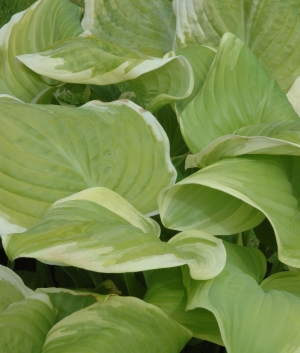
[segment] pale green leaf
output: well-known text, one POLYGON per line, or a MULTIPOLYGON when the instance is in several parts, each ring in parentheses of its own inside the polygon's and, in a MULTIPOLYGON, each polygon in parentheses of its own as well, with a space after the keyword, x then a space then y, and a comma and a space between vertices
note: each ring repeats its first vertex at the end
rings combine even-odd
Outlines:
POLYGON ((41 91, 49 87, 42 77, 36 74, 20 63, 15 60, 15 56, 33 53, 43 50, 52 44, 62 39, 78 35, 83 32, 82 28, 80 24, 81 9, 71 3, 67 0, 39 0, 32 5, 28 9, 13 16, 10 22, 2 27, 0 31, 0 93, 12 94, 28 103, 41 91))
POLYGON ((247 154, 291 155, 300 156, 300 121, 287 122, 281 122, 267 123, 249 126, 237 130, 232 134, 224 135, 216 139, 200 152, 194 155, 188 155, 186 161, 186 168, 190 168, 197 167, 201 168, 214 163, 221 159, 247 154))
POLYGON ((290 89, 286 94, 289 101, 292 105, 294 108, 299 117, 300 115, 300 77, 298 77, 294 82, 290 89))
POLYGON ((298 352, 300 348, 299 320, 300 308, 300 298, 286 291, 277 290, 277 285, 272 286, 271 281, 267 286, 269 290, 264 292, 255 279, 244 270, 248 268, 256 269, 249 262, 249 256, 244 257, 247 251, 258 266, 264 256, 256 249, 248 249, 229 244, 235 251, 231 253, 227 252, 227 263, 222 273, 214 279, 206 281, 193 281, 186 272, 183 277, 186 285, 189 303, 187 308, 204 308, 211 311, 215 316, 218 322, 225 347, 229 353, 238 353, 242 352, 249 353, 255 352, 268 353, 278 352, 293 353, 298 352), (231 258, 233 253, 237 259, 231 258))
POLYGON ((86 0, 84 17, 82 23, 84 30, 92 33, 105 41, 133 50, 137 50, 151 56, 161 57, 166 53, 171 51, 175 33, 175 19, 171 3, 167 0, 114 0, 110 1, 104 0, 86 0))
POLYGON ((267 293, 267 292, 275 290, 287 292, 292 294, 296 296, 300 299, 300 272, 296 272, 284 271, 285 272, 280 272, 270 276, 265 279, 261 284, 262 289, 267 293))
POLYGON ((125 297, 111 296, 101 305, 97 303, 79 311, 69 316, 62 320, 52 328, 47 337, 42 353, 55 353, 59 352, 70 353, 80 353, 88 351, 92 353, 97 353, 100 351, 106 351, 118 353, 141 353, 139 352, 151 353, 155 352, 160 353, 170 352, 171 353, 178 353, 185 345, 191 337, 191 332, 178 324, 158 308, 152 305, 133 297, 125 297))
POLYGON ((55 106, 23 104, 13 99, 2 97, 0 119, 2 128, 0 134, 1 143, 0 158, 1 163, 0 190, 0 214, 1 234, 6 234, 23 231, 37 222, 55 201, 90 187, 105 186, 115 191, 132 203, 143 214, 157 211, 157 196, 160 190, 169 185, 173 184, 176 178, 176 172, 170 161, 168 138, 154 116, 133 103, 128 101, 118 101, 110 103, 91 102, 79 108, 74 108, 55 106))
POLYGON ((222 160, 201 170, 169 188, 162 191, 159 198, 160 212, 162 221, 166 227, 179 230, 198 229, 217 235, 229 235, 250 229, 259 224, 266 215, 274 230, 278 247, 278 254, 280 261, 294 267, 300 267, 300 254, 299 231, 300 227, 299 200, 300 196, 299 189, 299 174, 300 162, 299 157, 285 156, 281 157, 280 156, 244 156, 222 160))
POLYGON ((293 0, 259 0, 255 1, 229 0, 174 0, 173 5, 176 18, 176 45, 182 48, 189 45, 202 44, 217 47, 223 35, 227 32, 231 32, 247 44, 271 75, 276 79, 283 91, 287 92, 300 73, 299 61, 300 57, 300 40, 299 0, 293 0))
POLYGON ((191 151, 196 154, 220 136, 232 133, 236 130, 246 126, 281 121, 298 121, 299 119, 293 108, 275 81, 271 78, 262 65, 246 45, 232 34, 228 33, 223 36, 216 55, 204 84, 200 91, 179 116, 179 120, 184 138, 191 151))
POLYGON ((0 313, 4 310, 11 304, 22 300, 34 294, 32 290, 25 286, 23 282, 20 277, 7 267, 0 265, 0 293, 1 291, 0 300, 0 313))
POLYGON ((210 341, 222 345, 223 344, 217 322, 213 314, 207 310, 199 308, 192 310, 186 310, 187 298, 187 294, 182 282, 182 276, 180 268, 174 268, 170 269, 166 269, 153 271, 149 282, 147 291, 143 300, 149 303, 155 305, 167 314, 174 320, 191 331, 194 337, 201 339, 210 341))
POLYGON ((15 303, 11 305, 5 310, 0 313, 0 351, 7 353, 22 353, 26 352, 35 353, 40 353, 44 344, 48 332, 54 324, 56 315, 56 310, 53 306, 48 296, 44 294, 33 294, 31 297, 15 303))
POLYGON ((245 41, 244 34, 244 0, 229 0, 225 1, 217 0, 173 0, 173 7, 176 18, 176 45, 180 48, 193 45, 209 45, 217 48, 223 34, 227 32, 233 33, 241 39, 245 41))
MULTIPOLYGON (((253 279, 255 283, 261 283, 265 275, 267 267, 266 264, 266 259, 259 249, 247 248, 224 241, 223 243, 225 247, 227 255, 225 267, 219 276, 215 277, 216 282, 221 281, 234 274, 238 275, 242 275, 253 279)), ((187 292, 187 302, 186 307, 189 311, 199 307, 199 298, 201 298, 209 297, 209 287, 214 283, 214 279, 206 281, 198 281, 191 278, 186 268, 184 266, 182 269, 183 282, 187 292)))
POLYGON ((226 260, 226 253, 222 241, 219 239, 214 237, 207 233, 195 230, 189 230, 177 234, 168 241, 168 243, 174 246, 178 252, 181 258, 185 260, 189 268, 190 272, 192 278, 203 279, 213 278, 223 270, 226 260))
POLYGON ((212 63, 215 56, 216 50, 205 46, 192 46, 181 49, 175 51, 176 55, 181 55, 185 57, 190 63, 192 67, 194 76, 194 85, 192 93, 186 98, 182 100, 176 102, 175 106, 178 114, 180 114, 184 109, 194 98, 198 93, 202 87, 207 77, 210 68, 212 63))
POLYGON ((16 56, 21 62, 36 73, 64 82, 84 84, 106 85, 131 80, 136 78, 143 74, 159 68, 164 65, 174 60, 178 60, 183 61, 172 54, 167 54, 162 58, 152 57, 137 51, 131 50, 103 40, 89 33, 85 33, 80 36, 65 39, 57 42, 43 51, 32 54, 27 54, 16 56))
POLYGON ((201 279, 212 278, 220 273, 225 265, 226 253, 221 240, 199 231, 189 231, 178 234, 167 243, 159 241, 160 228, 154 220, 143 215, 135 209, 124 199, 114 192, 106 188, 91 188, 56 202, 37 225, 25 232, 2 236, 3 245, 8 256, 12 259, 20 257, 33 257, 45 262, 61 265, 70 265, 98 272, 111 273, 133 272, 152 269, 174 267, 188 264, 192 278, 201 279))
POLYGON ((131 81, 130 84, 138 99, 146 109, 154 113, 166 105, 188 97, 192 92, 194 85, 194 79, 192 67, 189 62, 184 56, 180 56, 177 60, 174 60, 159 68, 150 72, 146 73, 131 81))

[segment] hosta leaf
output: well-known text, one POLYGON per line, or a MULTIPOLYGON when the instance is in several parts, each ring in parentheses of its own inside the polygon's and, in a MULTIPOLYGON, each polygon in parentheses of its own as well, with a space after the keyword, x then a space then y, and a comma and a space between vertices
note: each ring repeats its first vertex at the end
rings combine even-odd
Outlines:
POLYGON ((24 54, 17 57, 22 63, 38 74, 43 75, 64 82, 84 84, 107 85, 134 79, 147 72, 157 69, 173 60, 183 60, 178 58, 172 54, 167 54, 162 58, 157 58, 143 54, 143 53, 127 49, 99 38, 89 33, 85 33, 80 36, 65 39, 58 42, 49 47, 45 50, 34 54, 24 54))
POLYGON ((170 156, 173 157, 180 156, 188 152, 189 150, 184 141, 181 133, 180 126, 177 119, 176 114, 169 104, 158 111, 155 115, 160 124, 161 124, 167 135, 170 143, 170 156))
POLYGON ((224 33, 229 32, 233 33, 243 40, 244 40, 244 13, 243 9, 244 1, 240 0, 223 2, 219 0, 182 0, 173 0, 173 7, 176 18, 176 43, 179 48, 183 48, 192 45, 209 45, 215 47, 217 47, 221 38, 224 33))
POLYGON ((155 352, 160 353, 171 352, 178 353, 184 346, 191 337, 191 332, 181 326, 169 317, 161 310, 153 305, 144 302, 136 298, 130 297, 123 298, 116 296, 111 296, 101 305, 97 303, 79 311, 69 316, 62 320, 52 328, 47 337, 42 353, 67 352, 77 353, 85 351, 93 352, 106 351, 123 353, 127 352, 138 353, 142 352, 149 353, 155 352))
POLYGON ((23 54, 28 54, 40 51, 54 43, 62 39, 78 35, 83 32, 80 22, 81 9, 71 3, 67 0, 39 0, 32 5, 28 9, 13 16, 10 22, 0 29, 0 82, 0 93, 12 94, 27 102, 29 102, 41 91, 50 86, 39 76, 20 63, 16 63, 15 56, 23 54))
MULTIPOLYGON (((266 259, 259 249, 247 248, 224 241, 223 243, 226 249, 227 257, 225 267, 219 276, 215 277, 217 281, 223 278, 225 278, 233 274, 246 276, 253 279, 256 284, 262 282, 266 272, 266 259)), ((184 285, 187 291, 187 297, 188 299, 186 309, 191 310, 199 307, 199 299, 209 295, 209 288, 213 281, 214 280, 204 281, 197 281, 191 278, 187 270, 183 266, 182 271, 182 276, 184 285)))
POLYGON ((54 324, 56 312, 48 296, 44 294, 33 294, 33 296, 10 305, 6 310, 0 313, 0 348, 1 352, 16 353, 26 352, 35 353, 41 353, 47 333, 54 324))
POLYGON ((192 278, 202 279, 214 277, 223 270, 226 259, 226 253, 223 244, 219 239, 212 236, 210 234, 195 230, 189 230, 177 234, 168 241, 168 244, 174 245, 181 258, 185 260, 189 267, 190 273, 192 278))
POLYGON ((131 202, 140 212, 148 213, 157 211, 157 195, 161 189, 173 183, 176 177, 176 173, 170 161, 167 136, 155 118, 149 113, 129 101, 118 101, 110 103, 91 102, 79 108, 23 104, 17 101, 3 97, 1 101, 0 119, 2 128, 0 134, 1 141, 0 198, 1 234, 23 231, 37 222, 55 201, 87 188, 97 186, 104 186, 114 190, 131 202))
POLYGON ((244 156, 236 158, 224 159, 188 177, 172 187, 166 189, 160 194, 159 201, 161 217, 162 221, 166 227, 179 230, 198 229, 217 235, 223 235, 236 233, 252 228, 260 223, 265 215, 269 220, 274 230, 278 247, 278 254, 280 261, 294 267, 300 267, 299 218, 299 172, 300 164, 299 157, 255 156, 244 156))
POLYGON ((85 308, 97 302, 103 303, 106 300, 107 296, 101 296, 95 293, 83 292, 75 291, 62 288, 39 288, 36 292, 48 295, 53 305, 57 311, 57 314, 55 322, 56 323, 68 316, 77 311, 85 308))
POLYGON ((166 269, 153 271, 151 278, 148 284, 148 288, 144 298, 145 302, 155 305, 167 314, 174 320, 191 331, 195 337, 217 343, 223 345, 217 322, 213 314, 207 310, 199 308, 192 310, 186 310, 187 294, 182 282, 182 276, 180 268, 173 268, 171 269, 166 269))
POLYGON ((285 272, 280 272, 270 276, 264 280, 261 284, 262 289, 267 293, 268 292, 272 290, 275 290, 287 292, 292 294, 296 296, 300 299, 300 272, 296 272, 284 271, 285 272))
POLYGON ((274 79, 271 78, 262 65, 246 45, 232 34, 226 33, 223 37, 205 83, 200 91, 179 116, 179 120, 184 138, 191 151, 196 154, 219 137, 233 132, 238 129, 246 126, 279 121, 298 121, 299 118, 284 94, 280 89, 274 79))
POLYGON ((198 168, 190 168, 186 169, 185 166, 186 159, 188 155, 189 154, 187 154, 180 156, 171 158, 173 164, 176 169, 177 173, 177 177, 176 182, 178 182, 182 180, 188 176, 198 171, 198 168))
POLYGON ((167 243, 160 241, 159 237, 160 229, 156 222, 137 211, 124 199, 114 192, 106 188, 91 188, 64 199, 57 201, 36 226, 21 234, 19 233, 3 236, 3 245, 9 257, 14 259, 20 257, 34 257, 45 262, 79 267, 98 272, 113 273, 133 272, 151 269, 188 265, 193 278, 202 279, 212 278, 221 272, 225 263, 226 253, 221 240, 199 231, 189 231, 178 234, 167 243))
MULTIPOLYGON (((200 307, 211 311, 217 319, 225 346, 228 352, 232 353, 247 352, 264 352, 268 353, 279 352, 294 353, 300 350, 300 336, 299 332, 300 326, 298 318, 300 313, 300 299, 294 295, 285 291, 276 290, 276 286, 265 293, 254 278, 245 272, 236 262, 231 260, 231 254, 227 252, 227 263, 222 273, 214 279, 206 281, 195 281, 190 279, 187 273, 183 275, 188 285, 187 289, 189 300, 188 308, 200 307)), ((251 251, 252 257, 258 264, 262 256, 258 250, 251 250, 240 247, 234 253, 240 257, 240 262, 244 262, 242 252, 251 251)), ((243 267, 247 268, 250 264, 245 261, 243 267)))
POLYGON ((274 229, 273 229, 271 224, 267 218, 264 221, 252 230, 255 232, 255 235, 260 242, 275 252, 277 252, 277 245, 276 238, 274 233, 274 229))
POLYGON ((150 1, 144 0, 85 0, 85 12, 82 24, 84 30, 92 33, 98 37, 108 42, 133 50, 137 50, 151 56, 161 57, 167 52, 171 50, 175 33, 175 19, 171 3, 166 0, 154 0, 150 1))
POLYGON ((181 60, 175 60, 158 69, 142 75, 136 79, 131 81, 131 85, 141 103, 149 110, 158 110, 162 106, 174 102, 176 108, 176 112, 180 113, 191 100, 197 95, 205 80, 212 62, 215 55, 215 50, 204 46, 192 46, 175 51, 175 55, 181 56, 181 60), (190 63, 188 66, 185 62, 190 63))
POLYGON ((135 79, 130 82, 131 86, 137 97, 139 102, 148 110, 152 112, 156 112, 162 107, 166 105, 188 97, 192 92, 194 85, 194 79, 192 67, 189 62, 184 56, 180 56, 177 60, 174 60, 155 70, 144 74, 135 79))
POLYGON ((300 115, 300 77, 298 77, 294 82, 290 89, 287 93, 287 97, 290 103, 291 103, 295 110, 299 117, 300 115))
POLYGON ((99 100, 103 102, 108 102, 116 100, 118 100, 121 95, 121 92, 116 85, 96 86, 98 85, 89 85, 90 91, 91 97, 90 95, 91 100, 99 100))
POLYGON ((217 47, 224 33, 229 32, 234 34, 246 43, 271 74, 278 82, 281 88, 286 92, 300 73, 299 63, 300 53, 299 37, 300 31, 300 25, 298 13, 299 5, 298 0, 276 1, 278 0, 254 1, 230 0, 226 1, 218 0, 175 0, 173 4, 176 20, 176 40, 177 46, 182 47, 189 45, 202 44, 217 47))
POLYGON ((4 310, 11 304, 15 302, 20 301, 34 294, 32 290, 25 286, 23 282, 20 277, 7 267, 0 265, 0 289, 1 293, 0 298, 0 314, 4 310))
POLYGON ((16 270, 15 273, 17 273, 20 277, 26 286, 33 290, 34 290, 38 287, 39 275, 35 272, 30 271, 26 270, 16 270))
POLYGON ((300 121, 287 122, 281 122, 267 123, 249 126, 237 130, 232 134, 224 135, 216 139, 200 152, 194 155, 188 155, 186 161, 186 167, 189 168, 197 167, 201 168, 214 163, 221 159, 247 154, 291 155, 300 155, 300 121))
MULTIPOLYGON (((70 96, 75 97, 75 95, 84 94, 87 90, 89 93, 89 89, 90 88, 85 85, 70 84, 66 83, 62 83, 55 86, 49 87, 39 93, 31 102, 31 103, 36 104, 45 104, 68 105, 63 103, 61 100, 61 96, 66 95, 70 96)), ((81 105, 87 102, 90 99, 86 99, 86 101, 82 103, 81 104, 81 105)), ((73 100, 75 101, 74 97, 73 100)))
POLYGON ((181 55, 185 57, 190 63, 192 67, 194 76, 194 85, 192 93, 186 98, 182 100, 176 102, 175 106, 178 113, 182 112, 189 102, 191 102, 198 93, 202 87, 207 77, 210 68, 212 63, 215 56, 216 50, 205 46, 192 46, 181 49, 175 51, 176 55, 181 55))

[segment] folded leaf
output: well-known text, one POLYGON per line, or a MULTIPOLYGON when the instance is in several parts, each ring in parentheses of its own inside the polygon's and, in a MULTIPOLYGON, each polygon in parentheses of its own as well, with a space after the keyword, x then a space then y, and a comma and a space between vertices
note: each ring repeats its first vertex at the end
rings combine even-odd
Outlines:
POLYGON ((116 296, 111 296, 101 305, 98 303, 76 312, 62 320, 52 328, 47 337, 42 353, 72 352, 77 353, 87 351, 94 353, 101 351, 138 353, 142 352, 149 353, 155 352, 160 353, 170 352, 171 353, 178 353, 184 346, 191 337, 191 332, 179 325, 161 310, 153 305, 144 302, 136 298, 130 297, 125 298, 116 296))
POLYGON ((37 52, 42 50, 54 43, 62 39, 78 35, 83 32, 82 28, 80 24, 81 9, 67 0, 39 0, 32 5, 28 9, 13 16, 10 22, 0 29, 0 93, 12 94, 24 101, 29 102, 41 91, 45 89, 49 86, 40 76, 29 70, 23 64, 19 63, 15 60, 15 56, 37 52))
POLYGON ((187 294, 182 282, 182 276, 180 268, 154 270, 149 281, 147 291, 143 300, 150 304, 155 305, 167 314, 174 320, 191 331, 194 337, 223 345, 223 344, 217 322, 213 314, 209 311, 201 308, 197 308, 193 310, 186 310, 187 294))
POLYGON ((299 157, 285 156, 281 157, 273 156, 242 156, 235 158, 225 159, 207 167, 181 181, 173 186, 162 191, 159 198, 159 204, 162 221, 166 227, 179 230, 198 229, 217 235, 228 235, 251 229, 262 221, 265 215, 269 220, 274 230, 278 247, 278 254, 280 261, 294 267, 300 267, 300 252, 299 231, 300 227, 299 200, 300 195, 298 191, 300 162, 299 157))
POLYGON ((97 186, 105 186, 116 191, 128 200, 141 212, 148 213, 157 211, 157 195, 161 189, 173 183, 176 177, 176 172, 170 161, 168 139, 162 128, 152 115, 133 103, 126 101, 118 101, 110 103, 91 102, 79 108, 74 108, 55 106, 23 104, 15 100, 2 97, 0 119, 2 128, 0 134, 1 145, 0 156, 0 200, 1 234, 23 231, 37 222, 55 201, 87 188, 97 186))
MULTIPOLYGON (((191 279, 186 272, 183 276, 185 282, 189 299, 188 308, 204 308, 211 311, 217 319, 225 346, 228 352, 233 353, 264 352, 268 353, 279 352, 294 353, 300 350, 300 326, 298 318, 300 313, 300 298, 286 291, 277 290, 276 286, 268 286, 270 291, 262 289, 257 282, 263 278, 260 274, 256 279, 244 270, 251 267, 255 272, 255 267, 248 261, 251 256, 257 267, 264 257, 257 249, 248 249, 229 244, 233 251, 232 253, 227 251, 227 259, 226 265, 222 273, 214 279, 206 281, 196 281, 191 279), (244 255, 248 252, 248 256, 244 255), (239 264, 243 264, 241 268, 239 264)), ((225 245, 227 250, 229 245, 225 245)))
POLYGON ((91 188, 56 202, 53 206, 35 226, 24 233, 16 233, 2 237, 3 245, 8 256, 14 259, 21 257, 33 257, 45 262, 53 264, 74 266, 94 271, 108 273, 116 273, 133 272, 151 269, 181 266, 187 264, 193 278, 202 279, 212 278, 221 272, 224 266, 226 258, 225 250, 221 240, 199 231, 189 231, 178 234, 167 243, 160 241, 159 237, 160 231, 158 224, 153 220, 143 215, 135 209, 124 199, 114 192, 106 188, 91 188))
POLYGON ((207 77, 210 68, 212 63, 215 56, 216 50, 212 48, 204 46, 195 45, 181 49, 175 51, 176 55, 181 55, 188 59, 189 63, 191 64, 194 76, 194 85, 192 93, 186 98, 182 100, 177 101, 175 105, 177 113, 180 114, 184 109, 195 97, 199 92, 203 85, 207 77))
POLYGON ((270 276, 265 279, 261 284, 262 289, 267 293, 267 292, 275 290, 290 293, 294 295, 300 299, 300 272, 296 272, 284 271, 285 272, 280 272, 270 276))
POLYGON ((65 39, 57 42, 43 51, 37 53, 20 55, 16 57, 25 65, 36 73, 64 82, 84 84, 107 85, 134 79, 147 72, 157 69, 173 60, 182 60, 173 55, 166 54, 163 58, 156 58, 137 51, 128 49, 109 42, 89 33, 85 33, 80 36, 65 39))
POLYGON ((36 353, 40 353, 44 344, 48 332, 54 324, 56 312, 48 296, 44 294, 33 294, 31 297, 15 303, 11 305, 5 310, 0 313, 0 348, 1 352, 8 352, 21 353, 25 352, 36 353))
POLYGON ((174 60, 159 68, 150 72, 146 73, 131 81, 130 84, 138 99, 146 109, 152 112, 156 112, 162 107, 166 105, 188 97, 192 92, 194 85, 194 77, 192 68, 189 62, 184 56, 180 56, 177 60, 174 60))
POLYGON ((1 289, 0 302, 0 313, 8 307, 12 303, 20 301, 33 295, 35 293, 24 285, 24 284, 20 277, 7 267, 0 265, 0 285, 1 289))
POLYGON ((151 56, 162 57, 166 52, 171 51, 175 32, 175 19, 171 3, 167 0, 154 0, 150 1, 144 0, 115 0, 111 1, 99 0, 86 0, 84 17, 82 23, 84 30, 92 33, 98 37, 108 42, 133 50, 137 50, 151 56))
POLYGON ((179 120, 184 138, 191 151, 196 154, 220 136, 232 133, 236 130, 245 126, 283 121, 298 121, 299 119, 293 108, 275 81, 269 75, 263 66, 247 46, 233 34, 227 33, 222 38, 215 58, 202 88, 195 98, 191 101, 179 116, 179 120))
POLYGON ((203 46, 194 46, 175 51, 175 55, 179 56, 179 60, 174 60, 159 68, 150 72, 146 73, 131 81, 130 84, 142 106, 151 111, 157 111, 163 106, 170 103, 174 104, 177 114, 179 114, 192 99, 197 95, 207 76, 210 66, 215 55, 215 51, 210 48, 203 46))
POLYGON ((285 1, 269 0, 248 1, 236 0, 175 0, 173 4, 176 20, 176 42, 178 47, 184 47, 189 45, 202 44, 217 47, 224 33, 231 32, 246 43, 271 74, 276 80, 286 93, 300 73, 299 63, 300 55, 300 36, 299 4, 297 0, 289 0, 285 1))
POLYGON ((216 139, 200 152, 194 155, 188 155, 186 161, 186 168, 190 168, 197 167, 201 168, 214 163, 221 159, 247 154, 291 155, 300 156, 300 121, 294 121, 292 122, 281 122, 267 123, 249 126, 237 130, 232 134, 224 135, 216 139))

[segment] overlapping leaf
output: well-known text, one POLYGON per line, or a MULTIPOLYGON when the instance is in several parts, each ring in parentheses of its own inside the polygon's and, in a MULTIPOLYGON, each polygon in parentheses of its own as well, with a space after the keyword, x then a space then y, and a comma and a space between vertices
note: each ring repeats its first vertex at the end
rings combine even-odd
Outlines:
POLYGON ((298 121, 299 118, 284 94, 280 89, 274 79, 272 79, 255 56, 244 43, 232 34, 226 33, 223 37, 203 87, 200 91, 179 116, 182 132, 186 142, 192 152, 197 153, 221 136, 232 133, 236 130, 246 126, 283 121, 298 121))
POLYGON ((300 267, 300 254, 299 231, 300 227, 299 200, 299 172, 300 164, 299 157, 285 156, 281 157, 273 156, 242 156, 235 158, 225 159, 201 170, 162 192, 159 199, 160 210, 163 223, 169 228, 181 230, 190 229, 200 229, 216 235, 223 235, 236 233, 252 228, 260 223, 266 215, 273 227, 277 242, 279 260, 293 267, 300 267))
POLYGON ((201 307, 211 311, 215 316, 218 322, 224 343, 228 352, 232 353, 245 352, 264 352, 268 353, 279 352, 294 353, 300 350, 299 320, 300 308, 300 298, 290 293, 289 289, 282 291, 276 285, 272 286, 270 282, 263 290, 259 285, 264 275, 265 266, 263 256, 257 250, 244 248, 226 243, 227 257, 226 266, 220 275, 210 281, 194 281, 185 273, 183 277, 188 292, 188 309, 201 307))
POLYGON ((103 40, 131 50, 137 50, 150 56, 161 57, 172 49, 175 32, 175 19, 171 3, 167 0, 154 0, 150 1, 144 0, 115 0, 111 1, 103 0, 85 0, 85 12, 82 24, 84 30, 92 33, 103 40))
POLYGON ((34 294, 28 298, 27 298, 10 305, 8 308, 0 313, 0 330, 1 334, 0 347, 1 352, 12 352, 19 353, 24 352, 41 353, 44 342, 49 331, 54 324, 56 315, 56 310, 53 306, 48 296, 44 294, 34 294))
POLYGON ((261 284, 262 289, 267 293, 268 292, 272 290, 276 290, 290 293, 296 296, 300 299, 300 273, 296 272, 284 271, 285 272, 280 272, 270 276, 264 280, 261 284))
POLYGON ((192 310, 186 310, 187 294, 182 282, 181 268, 174 268, 172 269, 165 269, 153 271, 151 275, 144 301, 151 304, 155 305, 167 314, 174 320, 190 330, 193 334, 193 337, 195 337, 212 342, 223 345, 218 325, 214 316, 210 311, 199 308, 192 310))
POLYGON ((187 59, 183 55, 176 60, 170 62, 156 70, 146 73, 131 81, 131 86, 138 99, 146 109, 152 112, 156 112, 162 107, 166 105, 188 97, 191 94, 194 87, 194 79, 192 67, 187 59))
POLYGON ((186 98, 176 102, 175 107, 178 114, 180 114, 184 109, 195 97, 199 92, 203 85, 207 77, 210 68, 212 63, 215 56, 216 50, 205 46, 190 46, 185 48, 179 49, 175 51, 177 55, 182 55, 188 60, 192 67, 194 78, 194 85, 192 93, 186 98))
POLYGON ((29 102, 41 91, 49 86, 45 80, 14 59, 16 55, 28 54, 37 52, 43 50, 47 47, 56 42, 66 38, 78 35, 83 32, 82 28, 80 24, 81 9, 67 0, 39 0, 26 10, 13 16, 10 22, 1 28, 0 33, 0 94, 4 93, 16 96, 24 101, 29 102))
POLYGON ((57 312, 55 323, 56 323, 75 312, 90 306, 97 302, 101 303, 106 300, 108 296, 102 296, 95 293, 83 292, 75 291, 62 288, 40 288, 35 291, 38 293, 46 294, 50 299, 57 312))
POLYGON ((277 122, 248 126, 237 130, 232 134, 224 135, 216 139, 200 152, 194 155, 188 155, 186 161, 186 167, 189 168, 197 167, 201 168, 214 163, 221 159, 247 154, 287 155, 291 155, 300 156, 300 121, 294 121, 292 122, 277 122))
POLYGON ((181 133, 180 126, 177 119, 176 114, 169 104, 158 111, 155 115, 158 121, 162 126, 168 136, 170 144, 170 156, 173 157, 180 156, 184 154, 187 154, 189 150, 184 141, 181 133))
POLYGON ((91 102, 77 109, 57 106, 28 105, 3 97, 1 103, 1 165, 0 188, 1 235, 21 231, 35 224, 55 201, 87 188, 97 186, 105 186, 114 190, 131 202, 140 212, 149 213, 157 210, 157 195, 161 189, 173 183, 176 177, 176 173, 170 161, 167 136, 155 118, 149 113, 129 101, 118 101, 110 103, 91 102))
POLYGON ((42 353, 55 353, 59 351, 70 352, 82 352, 88 349, 90 353, 102 351, 139 353, 142 351, 146 353, 150 352, 165 353, 166 351, 172 353, 178 353, 184 346, 191 337, 191 332, 186 329, 174 321, 161 310, 153 305, 144 302, 136 298, 111 296, 101 305, 97 303, 82 310, 78 311, 62 320, 52 328, 48 335, 43 348, 42 353))
POLYGON ((0 265, 0 285, 1 289, 0 302, 0 312, 6 309, 11 304, 22 300, 34 294, 34 292, 25 286, 23 282, 19 276, 12 271, 6 267, 0 265))
POLYGON ((157 69, 173 60, 178 60, 176 56, 167 54, 162 58, 157 58, 149 56, 137 51, 130 50, 103 40, 89 33, 85 33, 80 36, 66 39, 56 43, 49 47, 44 51, 38 53, 21 55, 17 57, 20 61, 32 70, 40 75, 44 75, 53 79, 65 82, 84 84, 106 85, 134 79, 147 72, 157 69))
POLYGON ((157 223, 151 219, 146 217, 132 207, 129 203, 116 193, 106 188, 91 188, 56 202, 36 226, 23 233, 19 233, 3 236, 3 245, 9 257, 13 259, 20 257, 33 257, 46 262, 79 267, 94 271, 113 273, 133 272, 151 269, 181 266, 187 264, 193 278, 202 279, 212 278, 221 272, 224 266, 226 258, 226 253, 221 241, 213 236, 197 231, 189 231, 178 234, 167 243, 159 240, 160 229, 157 223))
POLYGON ((293 0, 282 1, 272 0, 245 1, 239 0, 175 0, 173 4, 176 17, 176 42, 179 47, 184 47, 188 45, 202 44, 217 47, 224 33, 229 32, 234 34, 246 43, 271 74, 286 93, 300 73, 299 63, 300 55, 300 41, 299 0, 293 0))

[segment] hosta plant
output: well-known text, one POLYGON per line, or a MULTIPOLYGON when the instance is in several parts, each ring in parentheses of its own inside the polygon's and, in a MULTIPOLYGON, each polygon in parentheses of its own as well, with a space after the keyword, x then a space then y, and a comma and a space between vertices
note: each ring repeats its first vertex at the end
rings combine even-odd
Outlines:
POLYGON ((300 119, 300 2, 295 0, 93 0, 78 1, 60 0, 38 0, 26 10, 13 16, 0 30, 0 230, 3 260, 0 270, 0 351, 38 353, 155 352, 300 353, 300 119))

